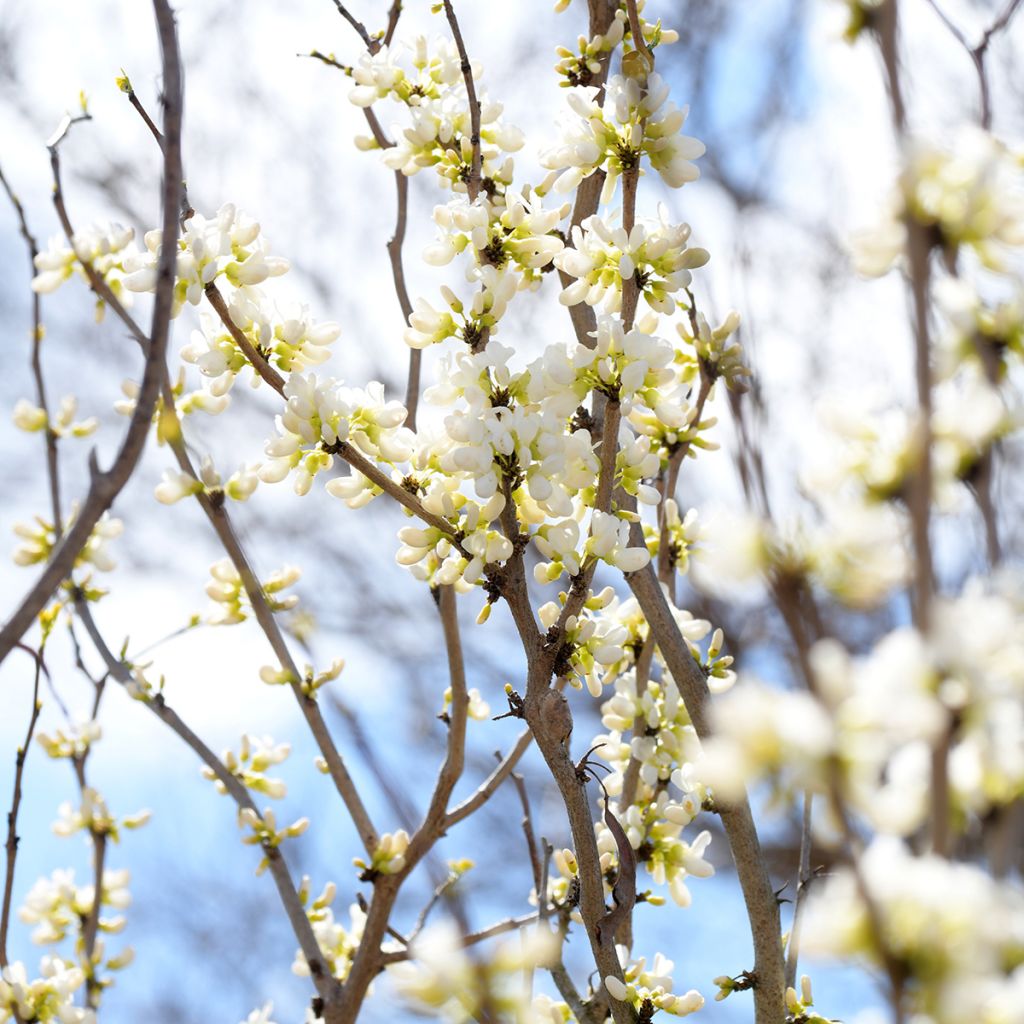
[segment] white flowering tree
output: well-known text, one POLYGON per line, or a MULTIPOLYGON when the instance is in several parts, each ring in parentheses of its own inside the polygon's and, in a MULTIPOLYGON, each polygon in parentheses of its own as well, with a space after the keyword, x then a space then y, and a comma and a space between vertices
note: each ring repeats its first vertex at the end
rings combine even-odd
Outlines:
MULTIPOLYGON (((267 248, 258 223, 228 202, 209 217, 189 205, 182 152, 183 84, 175 21, 167 0, 153 0, 163 65, 159 125, 124 75, 117 82, 162 156, 161 225, 142 237, 116 223, 76 227, 61 186, 61 143, 90 113, 68 115, 48 143, 61 236, 39 251, 21 202, 1 174, 33 263, 30 363, 36 392, 12 409, 16 425, 42 439, 50 507, 18 532, 15 561, 37 573, 0 632, 0 659, 29 657, 32 706, 15 760, 0 926, 0 1021, 87 1023, 103 1016, 103 993, 133 956, 114 940, 129 902, 127 871, 109 866, 109 846, 148 817, 116 814, 89 780, 105 687, 118 685, 183 741, 217 790, 235 802, 239 829, 298 945, 293 969, 310 980, 307 1021, 356 1021, 382 972, 416 1011, 454 1021, 642 1022, 701 1011, 706 998, 748 1000, 756 1024, 808 1024, 840 1009, 815 1008, 802 954, 827 953, 877 972, 892 1020, 929 1024, 1024 1022, 1024 896, 1018 883, 1019 805, 1024 783, 1024 588, 1002 533, 996 481, 1019 419, 1024 219, 1022 159, 994 134, 987 50, 1010 25, 1019 2, 1001 8, 975 43, 940 9, 938 15, 977 68, 979 117, 947 147, 914 136, 904 100, 897 0, 850 0, 849 40, 878 45, 904 164, 886 218, 857 244, 862 271, 880 275, 899 265, 908 283, 917 400, 901 408, 826 410, 822 459, 802 471, 803 502, 772 514, 758 440, 739 430, 738 457, 754 513, 702 522, 676 498, 688 457, 716 458, 710 404, 723 389, 741 422, 748 379, 736 313, 708 319, 700 272, 711 257, 664 208, 650 219, 644 179, 678 190, 698 177, 704 145, 690 136, 658 66, 677 33, 644 15, 643 0, 590 0, 577 45, 558 48, 555 70, 566 90, 561 134, 535 183, 517 179, 513 156, 525 141, 486 93, 451 0, 433 5, 439 37, 403 39, 400 0, 373 32, 338 0, 333 4, 359 37, 354 65, 315 50, 311 56, 349 76, 368 131, 355 141, 394 172, 398 220, 388 248, 409 362, 401 400, 379 383, 347 384, 323 370, 344 327, 283 306, 273 288, 290 264, 267 248), (320 708, 344 664, 301 664, 284 622, 298 570, 259 577, 232 518, 233 506, 286 486, 344 527, 370 502, 393 503, 405 513, 394 556, 431 595, 440 619, 449 674, 435 693, 447 745, 423 813, 410 830, 385 817, 382 793, 365 794, 320 708), (250 736, 219 756, 174 709, 157 666, 93 618, 120 525, 110 514, 152 436, 168 463, 155 500, 197 503, 224 552, 210 570, 211 626, 256 620, 267 642, 267 663, 252 684, 289 690, 363 853, 316 890, 289 867, 289 849, 311 822, 275 814, 289 742, 250 736), (42 302, 73 278, 95 294, 98 313, 118 318, 140 350, 140 379, 123 385, 124 437, 108 468, 90 458, 88 489, 71 503, 60 472, 72 440, 96 429, 69 397, 54 405, 45 385, 42 302), (747 915, 754 960, 717 978, 680 977, 633 916, 638 903, 686 909, 690 882, 714 873, 706 854, 713 837, 728 846, 747 915), (413 919, 398 904, 407 880, 511 788, 524 813, 523 846, 534 887, 490 927, 471 927, 459 881, 474 865, 458 857, 413 919), (722 629, 687 609, 687 573, 700 557, 711 589, 758 579, 787 633, 793 668, 783 688, 735 672, 722 629), (94 876, 84 885, 63 869, 23 886, 17 854, 23 783, 32 744, 71 765, 79 796, 63 806, 55 831, 88 838, 94 876), (201 446, 198 417, 227 417, 237 378, 274 396, 263 461, 221 466, 201 446), (55 630, 71 630, 79 669, 97 655, 90 714, 46 731, 36 728, 52 671, 46 647, 55 630), (410 298, 403 264, 410 177, 422 173, 440 189, 426 263, 438 269, 436 294, 410 298), (469 687, 460 606, 483 632, 512 624, 522 663, 488 693, 469 687), (933 544, 941 518, 967 501, 984 526, 986 571, 950 585, 933 544), (747 793, 798 808, 802 826, 795 878, 771 877, 747 793), (518 764, 534 747, 560 798, 568 846, 537 838, 518 764), (484 780, 465 780, 468 733, 491 717, 490 700, 523 728, 484 780), (568 314, 531 347, 508 312, 553 289, 568 314), (15 917, 47 951, 38 968, 7 957, 15 917), (598 707, 604 732, 582 736, 572 728, 588 704, 598 707), (192 321, 187 344, 171 347, 171 326, 192 321), (346 917, 332 908, 338 892, 358 894, 346 917), (564 951, 570 938, 587 950, 584 969, 564 951), (869 610, 897 609, 882 632, 869 610), (793 914, 779 911, 791 883, 793 914)), ((584 18, 581 2, 558 1, 567 18, 584 18)), ((267 1004, 248 1020, 268 1024, 267 1004)))

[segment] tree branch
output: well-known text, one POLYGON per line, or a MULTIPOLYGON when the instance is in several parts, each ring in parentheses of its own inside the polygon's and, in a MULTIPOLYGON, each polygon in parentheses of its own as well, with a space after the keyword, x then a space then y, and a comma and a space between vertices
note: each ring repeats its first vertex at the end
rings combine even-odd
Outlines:
MULTIPOLYGON (((136 406, 117 456, 109 470, 100 470, 94 451, 90 458, 90 487, 76 519, 53 550, 48 565, 0 633, 0 663, 26 631, 53 592, 68 575, 102 514, 109 509, 134 472, 146 441, 165 366, 174 285, 178 232, 177 218, 182 179, 181 132, 183 97, 179 54, 173 15, 166 0, 154 0, 162 57, 165 148, 163 177, 161 254, 158 265, 156 296, 143 376, 136 406)), ((59 172, 58 139, 49 148, 55 183, 54 201, 60 210, 62 203, 59 172)))

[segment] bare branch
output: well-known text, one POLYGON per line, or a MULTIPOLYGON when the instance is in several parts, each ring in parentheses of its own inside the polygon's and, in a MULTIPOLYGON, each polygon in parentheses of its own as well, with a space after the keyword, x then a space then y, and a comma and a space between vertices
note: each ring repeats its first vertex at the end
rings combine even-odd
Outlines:
MULTIPOLYGON (((511 777, 517 792, 523 812, 523 817, 521 823, 527 847, 538 904, 542 908, 540 916, 546 916, 546 907, 547 899, 546 895, 545 874, 534 833, 528 796, 523 775, 513 772, 511 777)), ((500 763, 500 754, 495 753, 500 763)))
MULTIPOLYGON (((489 939, 529 925, 536 922, 538 918, 536 912, 516 918, 512 918, 498 922, 480 930, 463 935, 461 941, 463 946, 467 948, 489 939)), ((387 966, 412 959, 412 953, 408 950, 400 950, 381 954, 380 961, 382 966, 387 966)))
POLYGON ((470 115, 472 155, 470 173, 466 183, 469 202, 475 202, 481 187, 481 141, 480 137, 481 123, 480 105, 476 94, 472 68, 458 22, 450 0, 443 0, 445 12, 461 61, 461 69, 466 88, 470 115))
POLYGON ((363 41, 365 45, 371 52, 375 52, 379 45, 370 36, 367 30, 363 24, 355 18, 339 0, 331 0, 339 13, 353 28, 358 34, 363 41))
MULTIPOLYGON (((47 427, 43 432, 46 452, 47 478, 49 486, 51 511, 57 536, 63 531, 63 520, 60 495, 57 446, 57 435, 50 425, 50 412, 41 362, 41 347, 44 334, 41 315, 41 295, 32 290, 31 368, 36 390, 36 400, 46 417, 47 427)), ((29 228, 22 204, 0 169, 0 183, 14 208, 19 224, 19 231, 27 246, 29 255, 30 279, 35 273, 35 259, 38 254, 37 242, 29 228)))
POLYGON ((533 733, 527 729, 522 732, 509 752, 499 764, 473 794, 450 811, 444 819, 444 827, 446 831, 454 825, 468 817, 485 804, 511 773, 533 741, 533 733))
POLYGON ((6 858, 5 877, 0 918, 0 969, 9 966, 7 942, 14 883, 16 862, 19 839, 17 832, 17 823, 22 797, 22 786, 26 759, 42 705, 39 699, 40 678, 45 670, 42 651, 37 652, 20 643, 16 646, 30 655, 35 663, 31 711, 24 741, 17 749, 15 760, 15 770, 12 800, 7 816, 8 827, 5 848, 6 858))
POLYGON ((410 848, 417 860, 444 832, 445 812, 449 798, 463 770, 465 753, 465 741, 469 702, 461 642, 457 618, 456 596, 453 586, 440 586, 437 591, 438 602, 449 666, 451 697, 451 708, 448 725, 448 739, 446 756, 438 777, 428 809, 419 828, 410 841, 410 848))
POLYGON ((787 949, 785 980, 787 987, 795 986, 798 966, 801 926, 809 886, 813 876, 810 866, 811 851, 813 843, 812 832, 812 817, 813 795, 807 790, 804 794, 799 862, 793 919, 787 949))
POLYGON ((393 0, 389 13, 388 21, 383 38, 383 45, 390 46, 403 8, 402 0, 393 0))

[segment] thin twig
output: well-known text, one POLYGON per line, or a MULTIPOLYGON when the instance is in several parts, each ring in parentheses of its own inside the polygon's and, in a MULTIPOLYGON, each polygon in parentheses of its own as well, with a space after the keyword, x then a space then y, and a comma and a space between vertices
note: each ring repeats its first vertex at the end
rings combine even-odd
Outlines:
POLYGON ((789 987, 795 986, 798 966, 800 937, 802 918, 810 883, 813 876, 810 866, 811 852, 813 842, 811 829, 813 796, 809 789, 804 794, 799 861, 793 918, 787 948, 785 984, 789 987))
POLYGON ((989 81, 985 59, 989 45, 996 36, 1006 29, 1020 7, 1022 0, 1009 0, 1002 12, 983 33, 978 43, 972 47, 963 31, 948 15, 936 0, 925 0, 964 50, 972 62, 978 79, 980 102, 979 122, 984 130, 990 130, 993 116, 989 81))
POLYGON ((140 116, 148 129, 149 129, 162 152, 164 146, 164 139, 163 135, 152 120, 145 108, 137 96, 133 89, 129 89, 127 95, 130 103, 140 116))
POLYGON ((204 293, 233 339, 258 375, 264 380, 279 394, 284 395, 285 380, 269 363, 234 322, 227 305, 215 283, 211 282, 205 286, 204 293))
POLYGON ((449 874, 447 878, 434 888, 430 898, 421 910, 409 935, 409 941, 405 945, 410 945, 422 931, 431 912, 439 901, 458 880, 458 876, 454 872, 449 874))
POLYGON ((475 201, 481 188, 481 119, 480 106, 476 94, 472 68, 458 22, 450 0, 443 0, 445 12, 461 61, 461 69, 466 89, 470 116, 472 156, 469 176, 466 183, 468 196, 471 203, 475 201))
POLYGON ((7 942, 19 839, 17 832, 17 823, 22 797, 22 785, 26 760, 42 705, 39 699, 40 678, 45 668, 42 651, 37 652, 25 645, 18 643, 17 648, 31 655, 35 662, 35 670, 33 684, 32 707, 24 740, 17 750, 15 760, 15 771, 12 800, 7 816, 8 827, 5 848, 6 857, 5 878, 2 903, 0 910, 0 968, 8 967, 8 957, 7 942))
MULTIPOLYGON (((283 855, 278 848, 264 844, 261 848, 300 947, 309 964, 314 982, 321 997, 329 1001, 337 998, 338 983, 332 978, 324 961, 316 938, 299 898, 283 855)), ((221 783, 240 809, 250 810, 262 817, 248 790, 234 774, 230 772, 212 750, 193 732, 167 703, 161 693, 145 696, 141 702, 191 748, 221 783)), ((133 689, 138 685, 130 666, 118 658, 107 645, 84 598, 79 594, 76 599, 76 611, 96 649, 112 676, 123 685, 133 689)))
MULTIPOLYGON (((46 427, 43 433, 45 446, 51 510, 56 537, 62 533, 63 527, 58 471, 57 434, 52 428, 48 401, 41 362, 41 348, 44 335, 41 314, 41 295, 33 290, 32 295, 31 368, 36 390, 36 401, 45 414, 46 427)), ((29 228, 22 204, 0 169, 0 183, 15 210, 19 225, 19 231, 26 244, 29 254, 30 278, 35 275, 35 260, 38 254, 38 247, 35 237, 29 228)))
POLYGON ((383 38, 383 45, 390 46, 394 36, 403 7, 402 0, 393 0, 392 5, 389 12, 388 21, 383 38))
MULTIPOLYGON (((539 907, 546 907, 547 900, 544 879, 546 872, 541 860, 534 833, 528 796, 523 776, 518 773, 512 772, 511 777, 519 798, 523 810, 522 827, 527 847, 539 907)), ((496 754, 500 764, 500 754, 496 754)), ((546 909, 541 915, 546 916, 546 909)))
POLYGON ((372 52, 376 52, 376 49, 380 46, 371 37, 362 22, 355 18, 339 0, 332 0, 336 8, 341 15, 353 28, 357 32, 367 48, 372 52))
POLYGON ((463 654, 458 622, 455 590, 450 584, 438 587, 438 608, 441 619, 448 662, 451 695, 446 756, 438 775, 428 809, 419 828, 410 840, 410 849, 417 852, 432 845, 444 830, 445 813, 450 796, 462 773, 465 759, 465 742, 469 703, 463 654))
MULTIPOLYGON (((478 931, 470 932, 461 937, 461 944, 465 949, 491 938, 516 930, 534 923, 539 919, 536 912, 516 918, 512 918, 498 922, 478 931)), ((409 950, 400 950, 380 954, 380 962, 382 966, 388 966, 412 959, 413 955, 409 950)))
POLYGON ((325 54, 315 48, 307 53, 299 53, 295 55, 301 58, 308 58, 317 60, 326 65, 340 70, 347 75, 351 75, 353 70, 351 66, 343 64, 335 58, 333 54, 325 54))
MULTIPOLYGON (((378 844, 378 834, 329 731, 316 700, 303 691, 303 681, 261 585, 249 562, 222 503, 215 502, 203 491, 195 496, 240 577, 257 621, 268 640, 281 666, 289 674, 289 685, 328 768, 328 772, 356 827, 366 851, 372 854, 378 844)), ((254 369, 283 398, 284 380, 248 341, 232 319, 226 302, 212 283, 204 292, 222 321, 249 359, 254 369)), ((168 443, 182 471, 194 478, 198 478, 184 442, 170 379, 165 366, 161 386, 165 413, 175 419, 177 425, 169 434, 168 443)), ((113 295, 112 305, 135 336, 141 333, 133 319, 113 295)))
POLYGON ((454 825, 468 817, 484 805, 510 775, 521 758, 533 741, 533 734, 529 728, 521 733, 513 746, 500 763, 472 794, 449 811, 444 820, 443 824, 446 831, 454 825))

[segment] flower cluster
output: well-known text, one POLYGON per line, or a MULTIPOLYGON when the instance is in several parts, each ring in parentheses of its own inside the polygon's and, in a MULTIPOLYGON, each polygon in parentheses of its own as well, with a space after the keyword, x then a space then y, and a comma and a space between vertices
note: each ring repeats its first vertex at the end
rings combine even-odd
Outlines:
MULTIPOLYGON (((60 869, 53 872, 50 877, 39 878, 29 891, 19 912, 20 920, 35 927, 31 937, 36 944, 49 945, 61 942, 70 931, 76 932, 93 911, 95 900, 95 886, 91 884, 80 886, 75 884, 74 871, 60 869)), ((129 906, 131 898, 128 886, 130 875, 128 869, 104 870, 100 905, 122 910, 129 906)), ((99 914, 98 927, 101 932, 111 934, 122 931, 127 921, 120 914, 110 917, 99 914)), ((116 966, 124 966, 123 954, 116 966)))
MULTIPOLYGON (((195 212, 185 220, 178 241, 173 316, 187 303, 198 307, 206 288, 222 278, 237 288, 246 289, 283 274, 290 268, 287 260, 269 255, 259 224, 231 204, 224 204, 211 220, 195 212)), ((123 286, 134 292, 152 292, 156 286, 162 231, 153 229, 144 235, 145 251, 134 252, 125 261, 126 275, 123 286)))
MULTIPOLYGON (((274 799, 280 799, 286 795, 287 787, 283 780, 266 775, 268 769, 285 761, 292 750, 288 743, 277 744, 270 736, 258 737, 243 734, 238 754, 229 749, 223 753, 221 760, 225 768, 246 788, 274 799)), ((204 766, 201 771, 204 777, 214 782, 219 792, 226 795, 227 788, 211 767, 204 766)))
MULTIPOLYGON (((306 307, 288 308, 282 313, 255 288, 248 287, 235 290, 227 307, 231 323, 263 359, 283 372, 302 371, 321 364, 330 358, 330 347, 341 334, 341 326, 334 322, 316 323, 306 307)), ((239 373, 248 365, 248 359, 223 321, 204 310, 200 314, 201 329, 192 332, 191 341, 181 352, 182 359, 197 366, 203 376, 209 379, 208 387, 211 395, 219 397, 227 394, 239 373)), ((254 387, 259 385, 261 378, 255 372, 250 380, 254 387)))
POLYGON ((215 501, 217 496, 226 497, 236 501, 245 501, 252 495, 259 483, 259 464, 243 465, 225 481, 215 467, 211 458, 207 456, 202 461, 198 479, 186 472, 165 469, 161 482, 155 489, 155 497, 163 504, 172 504, 187 497, 199 494, 205 494, 215 501))
POLYGON ((579 86, 568 91, 568 103, 574 117, 562 128, 562 144, 545 155, 545 166, 557 172, 556 188, 561 192, 571 192, 585 178, 602 169, 607 175, 602 195, 602 202, 610 201, 617 181, 624 171, 640 167, 644 158, 670 187, 679 187, 700 177, 694 161, 706 151, 702 142, 680 134, 689 109, 679 109, 668 100, 669 88, 660 75, 650 74, 645 88, 634 78, 614 75, 607 84, 603 106, 598 102, 599 90, 593 86, 579 86))
POLYGON ((604 980, 607 991, 614 998, 630 1004, 638 1011, 643 1011, 645 1004, 650 1004, 650 1012, 656 1009, 663 1010, 675 1016, 685 1016, 702 1008, 705 1001, 700 993, 692 989, 680 996, 672 993, 674 963, 658 953, 648 969, 645 958, 630 960, 627 948, 619 946, 618 950, 620 961, 623 965, 625 982, 610 974, 604 980))
MULTIPOLYGON (((336 885, 332 882, 327 883, 319 896, 310 901, 309 877, 304 875, 298 893, 300 901, 311 924, 321 952, 333 976, 340 981, 344 981, 348 975, 365 926, 366 914, 357 904, 352 904, 349 909, 351 925, 347 930, 335 920, 331 905, 336 897, 336 885)), ((292 967, 293 973, 304 977, 309 976, 310 970, 307 960, 301 951, 297 951, 292 967)))
POLYGON ((530 1003, 521 981, 523 970, 549 965, 556 954, 556 938, 543 927, 524 932, 513 940, 502 942, 482 953, 466 948, 454 923, 433 925, 412 943, 413 961, 396 965, 390 973, 400 994, 417 1010, 459 1024, 476 1019, 484 1005, 501 1020, 530 1019, 530 1003))
POLYGON ((409 835, 403 828, 393 833, 383 833, 369 863, 360 858, 353 858, 353 865, 361 869, 364 879, 371 879, 381 874, 395 874, 403 870, 406 863, 405 854, 409 845, 409 835))
POLYGON ((371 457, 393 462, 405 461, 411 454, 411 432, 402 427, 407 412, 398 401, 385 401, 383 385, 372 381, 365 390, 348 388, 332 378, 318 380, 315 374, 292 373, 285 386, 286 410, 277 417, 278 437, 267 443, 266 452, 270 460, 259 469, 259 477, 267 483, 279 482, 295 470, 294 489, 299 496, 308 493, 317 474, 333 466, 332 448, 348 441, 371 457))
POLYGON ((85 975, 82 969, 54 956, 44 956, 41 961, 39 977, 30 980, 24 964, 19 961, 10 963, 0 971, 0 1024, 17 1018, 23 1021, 38 1021, 44 1024, 55 1022, 62 1024, 95 1024, 96 1016, 94 1010, 77 1007, 74 1003, 75 995, 85 982, 85 975))
POLYGON ((710 257, 705 249, 686 247, 691 231, 688 224, 671 225, 664 221, 651 225, 638 221, 627 235, 625 228, 610 229, 600 216, 593 215, 574 228, 572 234, 573 248, 566 249, 554 258, 558 268, 577 280, 562 291, 560 301, 569 306, 584 301, 609 313, 619 312, 622 306, 623 282, 634 281, 649 308, 664 314, 672 314, 677 306, 672 293, 688 288, 692 279, 690 270, 705 265, 710 257))
MULTIPOLYGON (((424 37, 417 37, 410 46, 412 73, 400 67, 394 49, 384 46, 362 55, 352 74, 356 84, 348 96, 355 105, 367 108, 386 97, 404 106, 408 122, 394 144, 384 151, 383 159, 387 166, 409 176, 426 167, 435 167, 442 182, 455 191, 465 192, 472 158, 470 109, 457 49, 451 41, 437 40, 429 44, 424 37)), ((511 159, 506 156, 522 147, 523 138, 518 129, 501 121, 502 105, 489 100, 478 88, 480 103, 480 135, 482 174, 486 190, 498 192, 512 180, 511 159)), ((363 149, 374 149, 380 144, 375 137, 361 137, 356 142, 363 149)), ((480 78, 480 67, 472 67, 473 79, 480 78)))
POLYGON ((251 807, 244 807, 238 813, 238 823, 240 828, 248 828, 250 832, 241 839, 244 844, 258 846, 265 852, 256 869, 256 875, 262 874, 269 866, 269 858, 271 851, 276 850, 286 839, 298 837, 305 833, 310 823, 308 818, 302 817, 291 824, 279 829, 273 810, 267 808, 261 813, 251 807))
MULTIPOLYGON (((114 222, 103 225, 95 225, 74 234, 70 247, 63 237, 51 238, 48 249, 36 255, 34 262, 38 272, 32 283, 32 290, 38 294, 49 294, 76 273, 88 281, 83 263, 88 264, 91 270, 103 280, 113 295, 123 302, 129 298, 124 291, 129 287, 127 279, 132 269, 132 259, 136 252, 134 241, 134 230, 114 222)), ((97 320, 102 318, 104 311, 104 301, 97 299, 97 320)))
MULTIPOLYGON (((210 625, 231 625, 245 621, 251 612, 248 595, 239 572, 229 557, 212 564, 210 571, 212 579, 206 586, 206 592, 213 603, 212 610, 206 619, 210 625)), ((298 596, 294 594, 282 595, 282 591, 291 586, 301 577, 301 571, 296 567, 286 567, 271 575, 262 585, 261 589, 272 611, 282 611, 294 608, 298 602, 298 596)))
POLYGON ((61 400, 57 416, 53 419, 49 418, 45 409, 37 406, 25 399, 21 399, 16 403, 13 414, 13 420, 16 426, 27 432, 48 431, 58 438, 71 437, 81 438, 91 435, 98 427, 98 421, 94 416, 80 422, 74 420, 77 409, 77 399, 73 396, 65 396, 61 400))
MULTIPOLYGON (((59 538, 53 523, 37 516, 34 526, 19 523, 14 526, 14 533, 22 540, 13 554, 14 563, 20 566, 29 566, 47 561, 59 538)), ((108 572, 116 568, 116 563, 109 549, 109 542, 123 533, 123 522, 104 512, 74 562, 76 569, 88 565, 100 571, 108 572)), ((65 529, 70 528, 77 515, 77 506, 73 505, 65 523, 65 529)))
POLYGON ((911 1004, 916 1014, 937 1024, 956 1024, 968 1020, 1011 1020, 1019 1011, 1024 974, 1021 952, 1020 922, 1024 913, 1024 898, 1016 885, 996 880, 978 866, 952 862, 936 856, 913 856, 900 841, 886 837, 875 839, 860 861, 861 884, 846 867, 840 870, 811 895, 803 937, 805 948, 819 954, 879 962, 879 937, 890 955, 906 966, 911 1004), (881 934, 876 936, 858 886, 864 884, 870 892, 881 934))
POLYGON ((931 232, 930 242, 942 249, 950 261, 955 261, 958 249, 971 249, 986 266, 996 270, 1005 270, 1004 252, 1024 244, 1024 201, 1021 196, 1022 169, 1018 158, 988 132, 974 127, 962 130, 951 149, 940 148, 919 140, 909 149, 897 193, 892 202, 889 218, 874 230, 858 237, 856 254, 861 272, 871 275, 885 274, 906 249, 908 220, 931 232))

